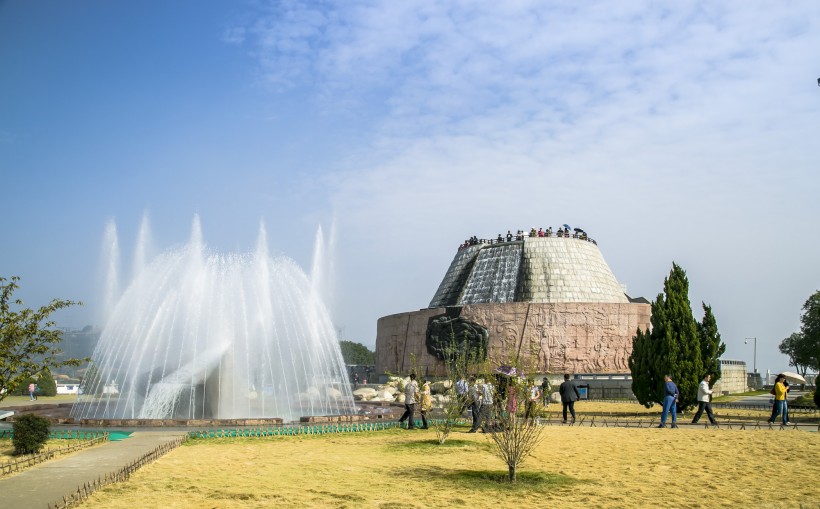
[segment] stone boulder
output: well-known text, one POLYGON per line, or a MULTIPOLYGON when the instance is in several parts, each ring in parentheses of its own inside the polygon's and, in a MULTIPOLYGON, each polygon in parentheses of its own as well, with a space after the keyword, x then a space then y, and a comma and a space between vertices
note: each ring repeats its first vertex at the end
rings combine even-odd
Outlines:
POLYGON ((400 392, 403 392, 405 385, 409 382, 409 378, 397 377, 394 376, 389 378, 387 383, 384 385, 394 388, 400 392))
POLYGON ((376 393, 373 399, 386 402, 394 402, 395 398, 394 394, 387 390, 381 390, 376 393))
POLYGON ((357 390, 353 391, 354 396, 356 395, 373 397, 377 392, 375 388, 364 387, 366 388, 355 389, 357 390))
POLYGON ((448 380, 441 381, 435 382, 431 384, 431 394, 443 394, 447 392, 452 386, 452 381, 448 380))
POLYGON ((434 394, 436 395, 432 395, 432 398, 434 405, 438 406, 442 406, 447 403, 449 402, 449 396, 447 396, 443 394, 434 394))
POLYGON ((354 398, 358 401, 366 401, 374 398, 377 392, 375 389, 367 387, 361 388, 353 391, 354 398))

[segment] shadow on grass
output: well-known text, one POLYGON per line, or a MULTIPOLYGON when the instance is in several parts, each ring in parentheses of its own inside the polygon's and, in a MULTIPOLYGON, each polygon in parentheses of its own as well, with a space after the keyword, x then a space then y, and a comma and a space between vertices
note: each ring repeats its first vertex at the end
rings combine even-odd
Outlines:
POLYGON ((439 444, 434 436, 429 439, 402 442, 397 445, 406 449, 424 451, 430 451, 446 449, 463 449, 486 450, 490 450, 490 444, 487 442, 482 442, 471 440, 448 438, 443 444, 439 444))
POLYGON ((560 474, 538 471, 517 470, 516 483, 510 483, 507 471, 497 470, 477 470, 457 469, 421 468, 414 471, 412 475, 428 479, 437 479, 451 484, 455 484, 465 489, 493 491, 503 490, 512 492, 525 491, 546 491, 558 488, 567 487, 580 483, 584 481, 560 474))

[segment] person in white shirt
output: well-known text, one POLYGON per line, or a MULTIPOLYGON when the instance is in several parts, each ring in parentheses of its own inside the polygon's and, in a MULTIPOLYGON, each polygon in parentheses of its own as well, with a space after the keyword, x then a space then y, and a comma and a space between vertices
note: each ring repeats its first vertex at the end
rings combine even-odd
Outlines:
POLYGON ((416 376, 414 372, 410 376, 410 381, 405 386, 405 411, 399 420, 399 423, 404 423, 405 420, 408 420, 407 430, 416 429, 414 417, 416 395, 419 393, 418 383, 416 381, 416 376))
POLYGON ((492 418, 492 413, 494 402, 493 400, 495 391, 494 386, 488 381, 484 383, 476 385, 476 397, 481 399, 477 418, 473 425, 474 429, 470 432, 475 432, 479 426, 482 428, 482 432, 486 433, 488 430, 487 422, 492 418))
POLYGON ((711 407, 710 400, 713 390, 708 386, 711 379, 711 374, 706 374, 700 384, 699 384, 697 397, 698 403, 698 409, 693 419, 692 424, 697 424, 705 408, 709 420, 712 425, 717 424, 711 407))
POLYGON ((469 391, 469 385, 467 381, 463 377, 456 382, 455 387, 458 400, 461 402, 461 405, 459 414, 463 414, 464 411, 468 408, 470 404, 469 391))

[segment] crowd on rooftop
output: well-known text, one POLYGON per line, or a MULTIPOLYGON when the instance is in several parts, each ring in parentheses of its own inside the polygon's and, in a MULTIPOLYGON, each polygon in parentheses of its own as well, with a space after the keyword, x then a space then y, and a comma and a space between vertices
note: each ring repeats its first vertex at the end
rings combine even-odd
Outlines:
POLYGON ((459 246, 459 250, 463 249, 470 246, 481 244, 498 244, 507 242, 520 241, 527 237, 547 237, 572 238, 587 241, 597 245, 596 241, 588 236, 586 232, 580 228, 574 228, 571 233, 569 225, 565 224, 554 231, 551 226, 546 229, 533 227, 528 233, 524 230, 518 230, 514 235, 509 229, 506 236, 499 233, 496 239, 481 239, 476 236, 472 236, 459 246))

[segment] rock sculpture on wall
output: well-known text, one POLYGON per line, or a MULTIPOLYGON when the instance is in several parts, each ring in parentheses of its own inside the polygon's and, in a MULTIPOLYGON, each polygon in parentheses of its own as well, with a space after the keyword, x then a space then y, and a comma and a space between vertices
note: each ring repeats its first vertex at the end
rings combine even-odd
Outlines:
POLYGON ((446 361, 453 353, 453 347, 458 352, 465 352, 481 361, 486 360, 487 356, 489 332, 486 328, 476 323, 457 316, 440 315, 431 318, 428 323, 426 338, 427 352, 439 359, 446 361))

